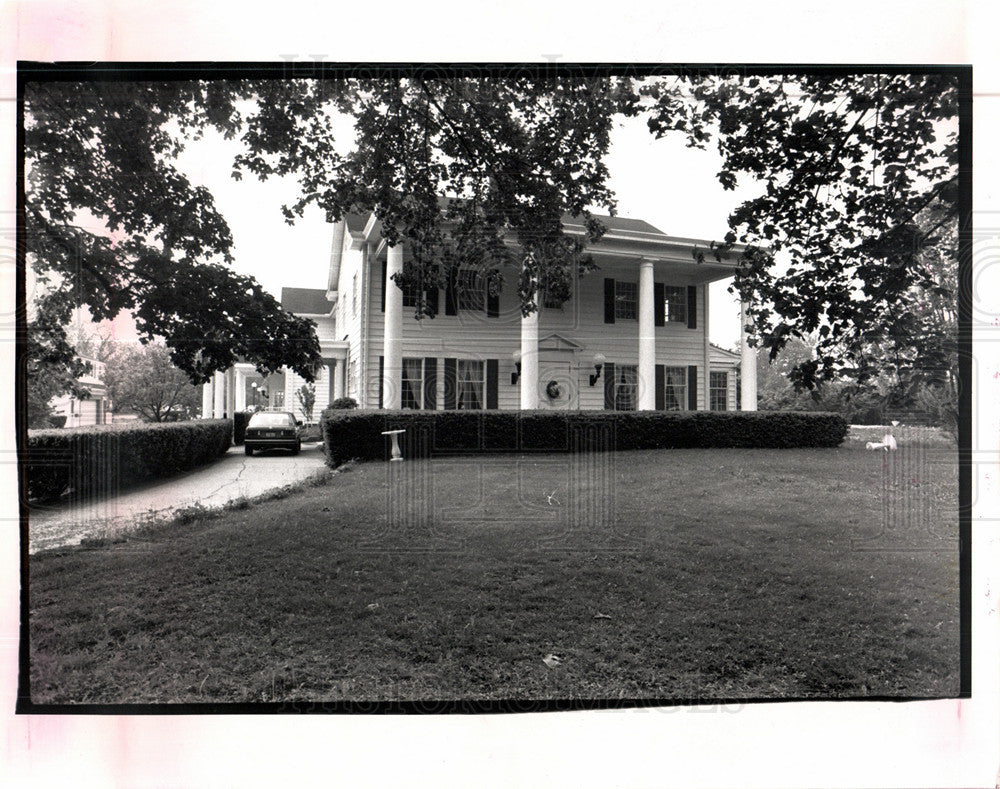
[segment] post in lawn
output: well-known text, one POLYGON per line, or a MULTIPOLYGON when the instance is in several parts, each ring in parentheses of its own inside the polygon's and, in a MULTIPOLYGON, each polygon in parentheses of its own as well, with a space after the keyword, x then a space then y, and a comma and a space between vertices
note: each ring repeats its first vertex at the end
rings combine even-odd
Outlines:
POLYGON ((398 435, 404 433, 405 429, 396 429, 398 430, 382 431, 382 435, 390 435, 392 438, 392 449, 390 461, 398 461, 400 462, 404 460, 398 442, 398 435))

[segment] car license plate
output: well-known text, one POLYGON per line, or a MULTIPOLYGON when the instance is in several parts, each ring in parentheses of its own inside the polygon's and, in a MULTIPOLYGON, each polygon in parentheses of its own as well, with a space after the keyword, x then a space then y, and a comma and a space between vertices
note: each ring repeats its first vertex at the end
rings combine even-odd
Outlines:
POLYGON ((264 433, 264 436, 268 438, 272 438, 277 436, 276 432, 270 431, 264 433))

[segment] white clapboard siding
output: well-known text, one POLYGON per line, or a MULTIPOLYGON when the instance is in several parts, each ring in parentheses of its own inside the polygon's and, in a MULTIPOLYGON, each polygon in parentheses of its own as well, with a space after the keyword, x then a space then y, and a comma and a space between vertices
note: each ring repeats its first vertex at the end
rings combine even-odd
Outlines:
MULTIPOLYGON (((485 312, 460 311, 456 316, 445 315, 445 290, 439 293, 440 311, 436 318, 415 319, 412 308, 403 307, 403 357, 499 359, 498 405, 502 409, 518 409, 520 402, 520 385, 511 385, 510 377, 514 369, 511 353, 520 349, 520 315, 514 278, 510 272, 500 297, 499 317, 489 318, 485 312)), ((589 386, 589 375, 594 372, 593 355, 601 352, 609 363, 635 365, 638 361, 638 322, 634 320, 604 324, 604 278, 638 282, 637 263, 603 263, 601 269, 581 276, 570 300, 560 309, 541 309, 539 339, 555 333, 578 346, 571 369, 579 395, 578 408, 601 409, 604 405, 604 377, 593 387, 589 386)), ((686 324, 672 323, 656 328, 656 364, 698 367, 698 409, 707 407, 707 394, 704 390, 704 333, 708 330, 703 319, 704 285, 699 285, 697 329, 688 329, 686 324)), ((381 287, 381 262, 373 258, 368 265, 371 282, 367 303, 369 407, 378 407, 379 357, 383 355, 384 322, 381 287)), ((350 305, 353 271, 360 262, 360 253, 353 253, 349 261, 347 253, 341 271, 341 299, 350 305)), ((350 334, 352 357, 360 330, 351 320, 339 334, 350 334)), ((437 409, 443 408, 443 369, 439 361, 437 409)), ((655 281, 668 285, 685 285, 689 283, 655 274, 655 281)), ((545 354, 540 357, 540 382, 543 387, 547 379, 545 354)))

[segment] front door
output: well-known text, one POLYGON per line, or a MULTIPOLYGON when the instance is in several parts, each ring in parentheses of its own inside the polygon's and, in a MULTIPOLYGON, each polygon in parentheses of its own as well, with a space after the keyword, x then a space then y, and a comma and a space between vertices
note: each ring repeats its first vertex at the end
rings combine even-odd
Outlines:
POLYGON ((542 352, 539 362, 539 409, 578 409, 578 390, 576 377, 572 362, 572 353, 556 352, 542 352))

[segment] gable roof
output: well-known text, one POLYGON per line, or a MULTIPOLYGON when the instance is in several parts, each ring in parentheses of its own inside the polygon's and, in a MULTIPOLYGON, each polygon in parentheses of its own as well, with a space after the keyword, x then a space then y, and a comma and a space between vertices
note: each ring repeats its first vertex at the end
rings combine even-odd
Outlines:
POLYGON ((322 289, 301 288, 283 287, 281 291, 281 305, 283 309, 297 315, 329 315, 334 306, 326 299, 326 290, 322 289))

